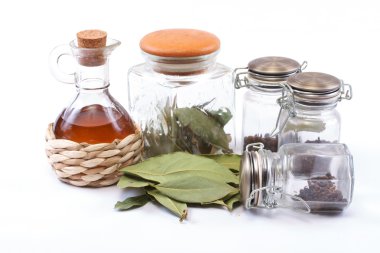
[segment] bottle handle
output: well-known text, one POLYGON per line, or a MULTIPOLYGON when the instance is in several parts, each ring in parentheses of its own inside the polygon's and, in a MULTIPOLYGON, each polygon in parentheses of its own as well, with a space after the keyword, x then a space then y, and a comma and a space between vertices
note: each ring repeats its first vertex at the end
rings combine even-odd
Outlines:
POLYGON ((62 70, 60 63, 61 57, 65 56, 69 56, 72 57, 71 48, 67 45, 59 45, 52 50, 49 56, 49 62, 50 70, 52 74, 58 81, 69 84, 74 84, 75 82, 75 72, 71 73, 66 73, 66 72, 62 70))

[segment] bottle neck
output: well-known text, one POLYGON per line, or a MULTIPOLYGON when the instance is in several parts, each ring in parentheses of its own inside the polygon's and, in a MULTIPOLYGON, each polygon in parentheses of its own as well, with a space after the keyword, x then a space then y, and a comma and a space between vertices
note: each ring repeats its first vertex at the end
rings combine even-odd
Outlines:
POLYGON ((97 66, 87 66, 79 64, 77 70, 75 74, 75 82, 78 89, 83 90, 100 90, 108 88, 109 84, 109 70, 108 59, 106 59, 104 64, 97 66))
POLYGON ((191 57, 165 57, 159 56, 143 53, 145 58, 147 67, 158 73, 169 75, 189 75, 200 74, 205 72, 215 66, 218 51, 213 53, 206 55, 191 57))

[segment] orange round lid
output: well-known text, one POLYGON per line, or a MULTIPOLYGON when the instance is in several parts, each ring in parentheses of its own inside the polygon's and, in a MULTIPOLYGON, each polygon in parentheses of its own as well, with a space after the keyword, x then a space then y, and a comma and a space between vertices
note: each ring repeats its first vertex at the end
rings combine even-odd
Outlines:
POLYGON ((161 30, 150 33, 143 37, 140 42, 140 48, 146 53, 158 56, 167 57, 193 57, 205 55, 215 52, 220 48, 220 40, 214 34, 204 31, 192 29, 164 29, 166 30, 161 30))

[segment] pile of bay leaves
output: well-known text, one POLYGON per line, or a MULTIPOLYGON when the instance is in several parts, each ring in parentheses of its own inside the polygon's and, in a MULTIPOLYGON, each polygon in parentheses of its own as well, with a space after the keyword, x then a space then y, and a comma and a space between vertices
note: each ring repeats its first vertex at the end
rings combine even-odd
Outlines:
POLYGON ((203 104, 190 107, 186 107, 178 108, 176 99, 175 97, 172 105, 168 100, 158 117, 160 118, 159 122, 154 119, 147 123, 143 130, 143 134, 145 143, 144 152, 145 157, 153 157, 158 155, 176 152, 187 152, 193 154, 205 154, 228 153, 233 153, 229 146, 231 139, 230 134, 226 133, 224 129, 227 123, 231 121, 232 115, 228 108, 222 107, 217 110, 206 108, 212 104, 214 100, 209 101, 203 104))
POLYGON ((181 221, 186 218, 188 205, 220 205, 232 210, 235 204, 239 203, 239 181, 238 174, 240 162, 240 157, 237 155, 210 155, 204 156, 194 155, 183 152, 178 152, 150 158, 138 164, 126 167, 120 170, 124 173, 118 183, 118 187, 123 188, 139 188, 143 190, 143 194, 138 196, 130 197, 121 202, 116 203, 115 208, 122 210, 126 210, 137 207, 142 206, 151 201, 158 203, 165 207, 179 217, 181 221))

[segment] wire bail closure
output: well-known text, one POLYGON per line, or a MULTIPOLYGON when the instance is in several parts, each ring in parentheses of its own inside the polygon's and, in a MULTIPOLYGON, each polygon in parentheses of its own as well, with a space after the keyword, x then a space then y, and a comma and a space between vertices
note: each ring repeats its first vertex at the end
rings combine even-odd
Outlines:
POLYGON ((252 86, 253 85, 249 85, 249 82, 246 76, 249 72, 247 66, 246 68, 237 68, 233 71, 232 78, 233 79, 232 82, 234 83, 234 87, 237 89, 241 89, 240 88, 252 86), (241 78, 242 75, 244 75, 244 78, 241 78))
POLYGON ((353 95, 352 90, 352 86, 349 84, 347 84, 342 81, 341 82, 341 87, 340 89, 341 93, 339 101, 343 100, 341 99, 351 100, 353 95), (347 86, 347 90, 346 88, 347 86))
POLYGON ((287 120, 291 117, 296 117, 294 94, 293 90, 291 86, 285 82, 286 83, 282 83, 278 84, 282 87, 282 95, 281 97, 277 99, 277 102, 280 106, 280 108, 274 128, 269 136, 273 137, 279 134, 283 129, 287 120), (280 117, 283 110, 287 110, 288 114, 282 125, 280 127, 280 117))
POLYGON ((276 194, 281 194, 281 197, 286 196, 298 201, 304 205, 305 209, 290 207, 292 206, 281 206, 281 207, 303 212, 306 213, 310 213, 311 209, 307 202, 300 197, 286 193, 284 193, 281 187, 275 186, 266 186, 254 190, 251 192, 249 197, 246 201, 244 206, 248 209, 259 208, 266 208, 271 209, 275 208, 279 206, 277 202, 274 200, 273 196, 276 194), (266 202, 268 201, 264 201, 264 207, 258 206, 256 206, 251 204, 255 197, 255 194, 263 191, 265 190, 268 194, 272 195, 270 199, 273 201, 266 202))
POLYGON ((247 152, 251 151, 248 149, 252 147, 253 148, 252 151, 258 151, 264 149, 264 144, 260 142, 254 142, 256 143, 251 143, 247 145, 245 151, 247 152))

